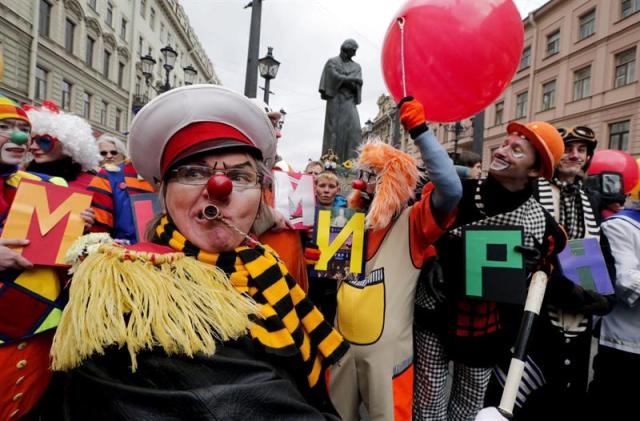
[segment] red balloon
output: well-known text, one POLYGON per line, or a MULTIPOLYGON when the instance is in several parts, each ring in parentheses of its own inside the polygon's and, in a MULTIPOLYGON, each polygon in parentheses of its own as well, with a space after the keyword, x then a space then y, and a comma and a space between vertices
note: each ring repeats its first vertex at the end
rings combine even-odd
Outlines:
POLYGON ((207 185, 207 191, 210 198, 219 200, 223 200, 227 198, 231 193, 233 189, 233 185, 231 180, 227 176, 223 175, 214 175, 208 180, 207 185))
POLYGON ((587 172, 588 175, 595 175, 607 172, 619 173, 623 175, 624 192, 627 193, 631 192, 638 182, 640 175, 639 169, 635 159, 627 152, 619 150, 600 150, 595 152, 592 160, 587 172))
POLYGON ((484 109, 500 95, 511 81, 519 63, 523 47, 524 29, 518 10, 512 0, 409 0, 394 17, 385 36, 381 59, 385 82, 396 102, 404 97, 402 81, 401 40, 398 18, 404 18, 404 53, 406 93, 418 99, 424 106, 427 120, 438 122, 453 122, 469 117, 484 109))

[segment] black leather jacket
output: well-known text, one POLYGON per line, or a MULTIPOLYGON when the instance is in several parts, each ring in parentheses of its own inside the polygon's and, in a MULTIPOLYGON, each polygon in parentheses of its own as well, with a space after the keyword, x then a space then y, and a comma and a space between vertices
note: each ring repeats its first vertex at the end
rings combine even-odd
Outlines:
MULTIPOLYGON (((130 359, 126 349, 109 351, 106 355, 94 357, 70 373, 66 381, 64 401, 64 420, 305 420, 335 420, 339 419, 328 400, 312 405, 296 385, 292 366, 284 370, 281 365, 256 350, 250 338, 246 337, 237 341, 220 345, 213 357, 199 355, 193 358, 182 356, 167 356, 161 349, 138 354, 138 370, 132 374, 130 367, 130 359)), ((319 386, 325 392, 324 385, 319 386)))

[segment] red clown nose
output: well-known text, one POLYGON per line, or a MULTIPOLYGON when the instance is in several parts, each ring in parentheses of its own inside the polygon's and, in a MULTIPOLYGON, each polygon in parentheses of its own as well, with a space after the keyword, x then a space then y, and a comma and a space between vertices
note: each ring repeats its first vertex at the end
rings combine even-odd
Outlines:
POLYGON ((366 187, 366 183, 362 180, 361 179, 357 179, 352 181, 352 188, 358 190, 364 191, 366 187))
POLYGON ((233 189, 233 185, 231 180, 225 175, 218 174, 211 177, 210 178, 207 183, 207 190, 208 194, 211 199, 223 200, 227 198, 231 193, 233 189))

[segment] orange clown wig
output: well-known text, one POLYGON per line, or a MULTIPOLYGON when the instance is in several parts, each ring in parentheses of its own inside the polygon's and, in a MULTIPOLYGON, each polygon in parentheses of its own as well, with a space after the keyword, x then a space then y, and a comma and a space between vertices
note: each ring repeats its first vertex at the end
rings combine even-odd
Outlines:
MULTIPOLYGON (((376 181, 375 192, 366 217, 366 227, 375 230, 384 228, 391 223, 392 219, 404 209, 410 199, 414 197, 414 192, 419 178, 419 174, 416 163, 413 157, 379 140, 371 140, 361 146, 357 165, 359 169, 372 170, 376 175, 376 181)), ((351 197, 350 203, 355 203, 359 198, 351 197)), ((355 192, 357 196, 361 192, 355 192)))

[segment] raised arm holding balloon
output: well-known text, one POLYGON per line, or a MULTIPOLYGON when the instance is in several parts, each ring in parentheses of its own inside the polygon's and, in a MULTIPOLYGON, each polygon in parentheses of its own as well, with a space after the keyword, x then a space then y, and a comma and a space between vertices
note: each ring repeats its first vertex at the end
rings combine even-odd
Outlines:
POLYGON ((338 288, 337 328, 352 345, 347 357, 332 367, 330 391, 333 403, 344 420, 357 420, 359 405, 364 404, 370 420, 410 420, 412 415, 413 383, 413 304, 419 271, 424 262, 434 256, 433 244, 453 220, 452 211, 456 206, 461 193, 461 185, 451 160, 426 124, 422 105, 411 97, 400 102, 400 117, 403 125, 411 134, 429 171, 431 182, 425 186, 420 200, 411 206, 407 204, 413 196, 418 177, 416 162, 412 157, 380 141, 367 142, 361 148, 358 160, 359 178, 353 182, 357 190, 349 199, 352 207, 368 206, 366 219, 367 239, 365 281, 344 279, 338 288))

